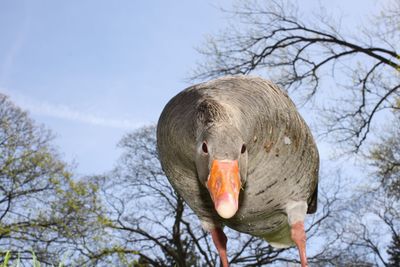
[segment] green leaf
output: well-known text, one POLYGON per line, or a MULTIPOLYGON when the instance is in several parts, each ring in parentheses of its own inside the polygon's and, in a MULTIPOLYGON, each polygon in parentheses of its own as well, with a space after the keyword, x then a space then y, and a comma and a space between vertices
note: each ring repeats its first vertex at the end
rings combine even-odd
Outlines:
POLYGON ((2 264, 3 265, 0 265, 2 267, 7 267, 9 260, 11 256, 11 255, 10 251, 7 251, 5 256, 4 261, 2 264))
POLYGON ((40 267, 40 262, 38 261, 37 260, 36 256, 33 250, 31 248, 32 258, 32 266, 35 267, 40 267))

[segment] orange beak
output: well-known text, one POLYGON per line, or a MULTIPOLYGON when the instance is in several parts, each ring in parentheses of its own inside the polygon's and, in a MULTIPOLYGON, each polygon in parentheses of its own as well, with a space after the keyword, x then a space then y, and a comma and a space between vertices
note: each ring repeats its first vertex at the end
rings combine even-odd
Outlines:
POLYGON ((217 212, 221 217, 226 219, 230 218, 235 215, 238 209, 238 201, 241 185, 239 169, 238 162, 237 160, 213 160, 211 167, 210 174, 207 183, 207 187, 209 191, 217 212))

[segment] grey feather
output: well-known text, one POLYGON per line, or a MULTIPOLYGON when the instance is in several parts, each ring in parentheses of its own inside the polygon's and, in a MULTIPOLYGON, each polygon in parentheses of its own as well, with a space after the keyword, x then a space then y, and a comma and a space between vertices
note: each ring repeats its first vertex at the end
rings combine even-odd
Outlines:
POLYGON ((175 190, 181 195, 203 222, 214 224, 224 224, 238 231, 264 237, 287 228, 287 215, 284 210, 288 201, 307 201, 309 208, 308 213, 316 211, 319 160, 318 151, 310 130, 285 92, 271 82, 256 77, 242 76, 229 76, 208 82, 196 85, 186 89, 171 99, 162 112, 158 123, 157 136, 158 150, 163 169, 175 190), (239 210, 231 219, 223 219, 217 215, 210 197, 197 172, 195 158, 199 137, 206 128, 228 125, 236 128, 247 147, 248 159, 246 182, 239 198, 239 210))

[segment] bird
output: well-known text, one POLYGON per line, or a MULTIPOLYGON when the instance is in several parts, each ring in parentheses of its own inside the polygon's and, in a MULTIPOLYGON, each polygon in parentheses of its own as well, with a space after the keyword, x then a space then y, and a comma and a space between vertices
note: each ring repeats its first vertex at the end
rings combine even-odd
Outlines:
POLYGON ((256 76, 242 75, 231 75, 222 77, 188 87, 172 98, 163 109, 157 125, 157 148, 162 168, 173 188, 185 201, 198 217, 204 230, 210 233, 221 260, 222 266, 229 266, 227 254, 227 238, 223 230, 225 226, 240 232, 264 239, 272 246, 277 248, 298 247, 301 267, 308 266, 306 252, 306 235, 304 225, 305 215, 315 213, 317 209, 319 163, 319 153, 311 131, 287 93, 271 81, 256 76))

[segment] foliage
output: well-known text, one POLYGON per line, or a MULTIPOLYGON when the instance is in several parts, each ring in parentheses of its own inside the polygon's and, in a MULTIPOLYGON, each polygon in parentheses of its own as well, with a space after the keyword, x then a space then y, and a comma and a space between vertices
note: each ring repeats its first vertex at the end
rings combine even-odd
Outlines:
MULTIPOLYGON (((202 79, 228 74, 261 74, 275 80, 292 94, 307 100, 313 99, 324 105, 325 123, 324 132, 350 151, 357 152, 365 145, 380 115, 389 110, 397 116, 390 129, 375 133, 378 137, 368 154, 369 163, 376 169, 375 175, 356 190, 342 179, 340 172, 332 174, 326 171, 321 174, 319 211, 307 226, 310 266, 397 266, 399 258, 400 209, 399 202, 400 123, 398 119, 400 79, 399 43, 400 2, 394 1, 365 29, 354 35, 344 33, 338 22, 331 18, 322 10, 316 18, 303 18, 297 7, 285 1, 242 1, 230 13, 235 23, 227 32, 210 38, 200 51, 207 60, 196 70, 195 78, 202 79), (325 86, 333 82, 338 90, 331 92, 325 86)), ((0 250, 10 252, 0 256, 3 265, 28 264, 34 260, 45 266, 62 262, 69 266, 217 266, 219 259, 209 235, 202 230, 196 217, 170 185, 160 166, 157 153, 154 126, 144 127, 124 136, 119 145, 122 150, 122 155, 114 170, 109 173, 78 179, 51 144, 52 138, 50 131, 34 123, 27 114, 17 107, 6 97, 0 94, 0 250)), ((274 249, 263 240, 227 230, 230 264, 239 266, 288 265, 298 263, 296 250, 274 249)))
MULTIPOLYGON (((155 129, 154 125, 139 129, 124 136, 119 145, 123 149, 121 157, 114 171, 106 176, 98 177, 101 195, 107 211, 103 223, 113 237, 109 244, 98 251, 108 251, 107 255, 99 252, 94 254, 93 259, 97 266, 105 266, 111 262, 115 265, 134 266, 141 264, 152 266, 214 266, 218 264, 219 258, 209 234, 202 230, 198 219, 170 185, 161 168, 156 150, 155 129), (116 245, 120 250, 115 250, 116 245)), ((298 262, 297 249, 274 249, 263 240, 230 230, 225 228, 228 238, 228 255, 232 266, 259 266, 267 264, 273 264, 277 266, 298 262)), ((326 233, 322 229, 328 230, 328 223, 335 220, 339 189, 335 179, 329 191, 321 190, 319 203, 322 208, 309 224, 307 232, 310 244, 325 237, 326 233)), ((344 252, 340 250, 337 254, 328 254, 329 248, 328 243, 334 241, 328 237, 329 241, 317 247, 311 247, 310 260, 313 264, 324 263, 326 267, 344 252)))
MULTIPOLYGON (((370 154, 370 159, 371 165, 375 167, 375 174, 380 184, 384 189, 388 198, 392 198, 395 199, 392 208, 398 207, 400 209, 399 205, 400 197, 400 114, 398 109, 394 113, 395 117, 391 124, 386 126, 386 128, 379 141, 373 147, 370 154)), ((391 242, 388 247, 387 250, 389 257, 387 266, 399 266, 400 262, 400 214, 398 211, 396 216, 392 217, 385 216, 385 222, 390 223, 391 242)))
MULTIPOLYGON (((5 257, 2 263, 0 261, 0 267, 19 267, 21 266, 20 255, 18 255, 17 260, 11 265, 9 265, 9 260, 11 257, 11 253, 12 252, 8 251, 5 253, 5 257)), ((38 261, 34 252, 32 251, 31 250, 32 256, 31 266, 36 267, 40 267, 41 265, 39 261, 38 261)), ((59 262, 58 267, 62 267, 64 266, 63 263, 59 262)))
POLYGON ((400 266, 400 237, 399 233, 393 233, 392 238, 391 244, 388 247, 387 253, 389 254, 389 259, 388 266, 392 267, 399 266, 400 266))
POLYGON ((8 263, 10 259, 11 255, 10 251, 7 251, 5 254, 4 258, 3 263, 1 263, 0 267, 7 267, 8 265, 8 263))
POLYGON ((390 125, 387 125, 381 136, 379 141, 373 147, 370 154, 370 159, 371 165, 375 167, 376 171, 376 176, 387 191, 388 194, 394 196, 400 201, 400 111, 395 111, 395 118, 390 125))
POLYGON ((38 126, 29 118, 28 114, 17 107, 5 96, 0 94, 0 250, 5 251, 10 251, 11 261, 15 260, 19 254, 21 262, 27 261, 33 256, 42 264, 58 263, 65 253, 76 250, 77 242, 82 236, 95 233, 94 222, 98 218, 92 214, 100 210, 96 195, 97 188, 88 181, 76 181, 68 168, 51 145, 52 134, 42 126, 38 126), (31 249, 36 253, 30 253, 31 249))
MULTIPOLYGON (((197 79, 205 79, 230 74, 258 74, 277 82, 295 98, 297 102, 316 104, 319 111, 318 124, 320 136, 326 136, 344 151, 341 155, 351 158, 352 152, 359 152, 368 159, 361 163, 366 170, 361 175, 365 184, 355 185, 351 176, 342 190, 348 194, 340 197, 340 212, 335 213, 336 219, 327 223, 326 237, 337 236, 330 241, 331 251, 324 251, 325 256, 331 255, 333 265, 344 266, 362 262, 361 266, 388 265, 385 249, 392 235, 399 236, 400 215, 394 207, 399 208, 399 162, 400 126, 398 118, 400 90, 400 36, 399 32, 400 18, 400 1, 391 1, 363 27, 350 27, 358 31, 346 31, 339 19, 331 17, 323 7, 316 15, 306 17, 301 14, 301 6, 285 0, 265 1, 250 0, 240 2, 231 10, 225 10, 230 16, 233 23, 227 31, 211 36, 199 50, 205 59, 197 67, 192 78, 197 79), (392 113, 397 117, 388 127, 381 131, 383 124, 392 113), (336 257, 332 251, 340 252, 342 257, 336 257), (375 170, 368 169, 369 163, 375 170)), ((316 108, 310 104, 308 108, 316 108)))

